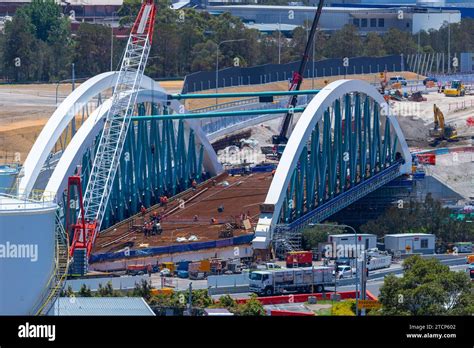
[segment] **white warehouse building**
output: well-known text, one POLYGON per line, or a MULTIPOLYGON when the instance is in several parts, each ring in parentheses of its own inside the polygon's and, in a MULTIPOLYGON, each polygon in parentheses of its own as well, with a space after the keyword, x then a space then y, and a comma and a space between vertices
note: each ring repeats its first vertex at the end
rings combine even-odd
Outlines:
MULTIPOLYGON (((441 28, 444 23, 459 23, 461 19, 461 12, 457 10, 449 10, 434 8, 397 7, 389 8, 370 8, 361 6, 362 7, 325 7, 322 13, 319 26, 323 31, 330 32, 340 30, 344 25, 351 24, 357 27, 362 36, 372 32, 383 34, 394 28, 415 34, 421 30, 428 31, 432 29, 437 30, 441 28)), ((274 26, 277 31, 279 24, 298 26, 302 26, 305 22, 313 19, 316 8, 311 6, 279 6, 257 5, 219 5, 217 6, 209 6, 205 9, 212 14, 218 14, 227 12, 242 19, 244 23, 253 26, 265 24, 274 26)))
POLYGON ((431 234, 417 233, 408 233, 406 234, 393 234, 385 235, 384 240, 385 246, 385 250, 393 253, 408 254, 435 254, 435 235, 431 234))

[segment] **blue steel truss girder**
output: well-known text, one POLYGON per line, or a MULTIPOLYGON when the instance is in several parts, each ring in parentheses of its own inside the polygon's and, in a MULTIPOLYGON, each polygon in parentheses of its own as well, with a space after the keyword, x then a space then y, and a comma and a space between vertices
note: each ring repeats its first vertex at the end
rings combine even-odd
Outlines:
POLYGON ((394 162, 396 146, 392 147, 390 135, 392 131, 389 118, 385 118, 385 124, 380 117, 380 105, 367 96, 360 93, 349 93, 334 101, 333 105, 325 110, 322 119, 316 126, 307 145, 303 149, 288 188, 285 208, 281 212, 281 222, 288 223, 311 211, 314 207, 330 200, 375 174, 394 162), (318 133, 322 127, 322 139, 318 133), (369 162, 365 161, 368 152, 369 162), (383 127, 383 134, 379 129, 383 127), (310 146, 311 152, 307 152, 310 146))
POLYGON ((399 171, 401 163, 397 162, 358 185, 352 188, 331 200, 325 203, 298 219, 288 224, 280 224, 276 226, 275 232, 297 232, 301 230, 311 223, 317 223, 323 221, 335 213, 355 202, 363 197, 395 179, 400 175, 399 171))
MULTIPOLYGON (((184 121, 163 120, 157 119, 143 122, 132 122, 128 130, 119 164, 110 195, 109 202, 105 211, 102 229, 106 228, 138 212, 142 204, 148 207, 159 202, 160 195, 173 195, 190 187, 192 180, 201 181, 203 171, 204 149, 201 143, 197 148, 194 130, 185 128, 184 121)), ((82 163, 82 171, 83 185, 86 186, 89 179, 91 165, 98 145, 99 137, 97 137, 92 147, 84 153, 82 163)), ((147 105, 138 104, 136 111, 137 115, 147 115, 147 108, 157 108, 156 105, 147 105)))

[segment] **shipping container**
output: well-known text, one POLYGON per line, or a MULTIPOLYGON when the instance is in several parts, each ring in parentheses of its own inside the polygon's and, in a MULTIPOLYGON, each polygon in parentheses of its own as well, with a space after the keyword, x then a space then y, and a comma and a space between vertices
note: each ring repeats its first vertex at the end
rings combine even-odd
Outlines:
POLYGON ((312 266, 313 255, 312 251, 295 251, 291 252, 286 253, 286 267, 288 268, 299 267, 307 267, 312 266))
POLYGON ((209 260, 201 260, 200 263, 199 271, 202 272, 210 272, 210 268, 211 268, 209 260))
POLYGON ((189 269, 189 264, 192 262, 188 261, 182 261, 178 262, 178 266, 177 269, 179 271, 188 271, 189 269))

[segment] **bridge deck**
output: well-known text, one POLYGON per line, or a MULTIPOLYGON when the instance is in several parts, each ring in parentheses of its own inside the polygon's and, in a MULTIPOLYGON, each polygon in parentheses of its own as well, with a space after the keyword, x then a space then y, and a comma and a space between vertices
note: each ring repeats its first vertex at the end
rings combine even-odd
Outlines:
MULTIPOLYGON (((220 176, 216 181, 215 185, 211 183, 198 187, 195 191, 191 190, 180 197, 184 202, 184 208, 179 208, 179 200, 175 200, 169 203, 166 209, 162 206, 152 210, 145 215, 145 220, 148 221, 155 210, 164 217, 161 224, 163 229, 162 235, 158 235, 145 237, 141 229, 144 219, 141 214, 137 214, 130 222, 117 224, 99 235, 94 246, 93 253, 113 252, 128 246, 132 249, 141 249, 140 244, 144 247, 166 246, 176 244, 182 244, 176 241, 176 237, 184 237, 188 238, 192 235, 197 236, 199 242, 218 240, 220 231, 224 229, 225 223, 235 221, 234 217, 238 220, 242 214, 247 214, 251 217, 250 221, 253 227, 257 223, 259 212, 259 204, 263 202, 270 186, 272 178, 271 173, 254 173, 247 176, 220 176), (219 214, 217 210, 222 204, 225 210, 219 214), (211 218, 216 218, 219 224, 211 224, 211 218), (193 221, 196 214, 199 221, 193 221), (227 182, 228 186, 222 184, 227 182)), ((232 232, 234 236, 251 233, 251 230, 237 229, 232 232)))

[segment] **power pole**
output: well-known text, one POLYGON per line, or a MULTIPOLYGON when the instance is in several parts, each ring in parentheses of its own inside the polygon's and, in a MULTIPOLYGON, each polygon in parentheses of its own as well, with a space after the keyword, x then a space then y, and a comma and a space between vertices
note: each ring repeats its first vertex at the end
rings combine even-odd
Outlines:
POLYGON ((190 282, 189 287, 188 299, 187 310, 187 315, 191 316, 192 314, 192 282, 190 282))

